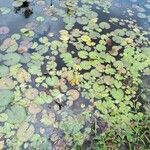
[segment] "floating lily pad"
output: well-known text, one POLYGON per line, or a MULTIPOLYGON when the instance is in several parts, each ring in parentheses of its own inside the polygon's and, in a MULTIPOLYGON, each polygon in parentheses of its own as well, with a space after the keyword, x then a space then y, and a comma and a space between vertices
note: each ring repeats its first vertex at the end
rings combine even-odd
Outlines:
POLYGON ((4 64, 7 66, 9 66, 17 64, 20 60, 20 55, 16 53, 7 53, 9 54, 5 54, 3 57, 4 64))
POLYGON ((67 91, 66 95, 68 96, 68 99, 74 101, 78 99, 80 95, 78 91, 74 89, 69 89, 71 90, 67 91))
POLYGON ((0 7, 0 13, 3 15, 10 13, 11 9, 7 7, 0 7))
POLYGON ((98 25, 103 29, 109 29, 110 28, 110 24, 106 22, 102 22, 98 25))
POLYGON ((138 13, 137 15, 138 17, 143 19, 147 17, 146 16, 144 13, 138 13))
POLYGON ((31 138, 32 138, 33 135, 35 130, 33 125, 31 124, 30 126, 30 124, 26 122, 22 124, 21 124, 18 130, 17 131, 16 135, 20 142, 25 142, 29 140, 31 138))
POLYGON ((82 61, 80 64, 81 68, 85 70, 89 70, 91 67, 91 63, 88 61, 82 61))
POLYGON ((10 30, 9 29, 7 26, 3 26, 1 27, 0 28, 0 36, 1 34, 5 34, 9 33, 10 30))
POLYGON ((11 78, 5 77, 3 78, 1 78, 0 81, 0 89, 13 89, 15 87, 15 83, 14 82, 11 78))
POLYGON ((86 51, 81 51, 79 52, 78 53, 79 57, 85 59, 88 57, 88 52, 86 51))
POLYGON ((22 122, 26 119, 26 112, 24 108, 24 107, 17 105, 15 105, 10 108, 10 109, 6 111, 6 113, 8 116, 8 122, 12 123, 13 124, 18 124, 22 122))
POLYGON ((44 17, 40 16, 39 16, 35 19, 39 22, 43 22, 45 20, 44 17))
POLYGON ((38 90, 34 88, 30 88, 26 90, 25 94, 26 98, 33 100, 34 99, 38 96, 38 90))
POLYGON ((0 107, 2 107, 6 106, 13 100, 14 96, 13 92, 8 90, 0 90, 0 107))
POLYGON ((9 72, 9 68, 8 67, 4 65, 0 65, 0 77, 6 76, 9 72))
POLYGON ((113 98, 120 101, 122 100, 124 96, 124 92, 120 89, 112 89, 111 92, 113 98))

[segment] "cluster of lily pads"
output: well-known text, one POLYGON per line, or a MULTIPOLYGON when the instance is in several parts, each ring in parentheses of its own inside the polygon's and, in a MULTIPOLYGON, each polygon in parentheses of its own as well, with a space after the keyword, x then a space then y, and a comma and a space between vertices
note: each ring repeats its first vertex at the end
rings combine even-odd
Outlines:
MULTIPOLYGON (((111 0, 83 0, 79 1, 75 0, 67 0, 61 1, 59 7, 56 6, 52 7, 48 6, 44 0, 37 0, 34 2, 42 7, 42 12, 39 17, 35 15, 32 22, 27 24, 22 28, 18 28, 18 33, 8 34, 11 27, 0 26, 0 36, 6 36, 0 46, 0 149, 6 148, 8 149, 45 149, 52 150, 67 149, 76 150, 77 148, 84 149, 84 144, 86 140, 91 140, 93 131, 93 124, 95 125, 94 130, 94 134, 101 134, 105 136, 112 130, 121 134, 132 132, 131 124, 141 121, 148 113, 148 103, 144 104, 141 100, 145 95, 141 95, 142 75, 150 75, 150 44, 149 37, 150 31, 142 29, 135 20, 120 19, 111 16, 107 21, 101 18, 101 13, 106 15, 110 14, 111 0), (43 26, 47 18, 53 23, 58 24, 60 20, 64 23, 64 27, 54 33, 43 26), (38 36, 37 29, 42 25, 46 34, 38 36), (104 128, 101 127, 105 124, 104 128)), ((109 149, 109 143, 114 150, 119 149, 122 143, 116 146, 113 141, 103 141, 106 149, 109 149)), ((11 12, 11 8, 1 7, 0 13, 7 16, 11 12)), ((12 6, 19 7, 24 0, 15 0, 12 6)), ((132 143, 132 133, 123 136, 132 143)), ((149 9, 150 2, 148 1, 144 6, 149 9)))

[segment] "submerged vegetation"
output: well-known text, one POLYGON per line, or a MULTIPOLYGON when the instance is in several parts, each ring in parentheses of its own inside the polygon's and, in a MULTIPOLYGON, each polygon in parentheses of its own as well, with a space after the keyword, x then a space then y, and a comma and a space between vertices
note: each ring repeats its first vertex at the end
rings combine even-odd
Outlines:
POLYGON ((14 150, 25 149, 54 150, 125 150, 146 150, 150 149, 150 107, 149 102, 150 88, 149 84, 150 72, 150 30, 149 26, 150 22, 150 1, 148 0, 140 5, 135 1, 130 1, 121 6, 121 1, 117 2, 112 0, 61 0, 54 1, 38 0, 14 0, 10 6, 7 6, 10 0, 3 0, 0 3, 0 15, 2 22, 0 25, 0 127, 0 149, 14 150), (12 11, 14 6, 17 14, 12 11), (7 24, 13 21, 13 26, 7 24), (22 20, 23 16, 28 19, 22 20))

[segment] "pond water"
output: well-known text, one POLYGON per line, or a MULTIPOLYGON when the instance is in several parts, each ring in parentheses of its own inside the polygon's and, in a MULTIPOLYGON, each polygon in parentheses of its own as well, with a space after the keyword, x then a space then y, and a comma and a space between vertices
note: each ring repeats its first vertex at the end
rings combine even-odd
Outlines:
MULTIPOLYGON (((23 0, 0 0, 0 149, 15 150, 21 149, 58 150, 75 150, 79 149, 84 150, 92 149, 97 150, 96 148, 92 148, 93 136, 93 129, 95 134, 101 134, 117 125, 124 126, 124 124, 130 124, 133 120, 131 113, 135 114, 142 120, 140 113, 147 115, 149 108, 149 102, 150 48, 150 0, 52 0, 29 0, 27 7, 23 5, 23 0)), ((129 149, 127 144, 121 142, 121 146, 112 148, 113 149, 129 149)))

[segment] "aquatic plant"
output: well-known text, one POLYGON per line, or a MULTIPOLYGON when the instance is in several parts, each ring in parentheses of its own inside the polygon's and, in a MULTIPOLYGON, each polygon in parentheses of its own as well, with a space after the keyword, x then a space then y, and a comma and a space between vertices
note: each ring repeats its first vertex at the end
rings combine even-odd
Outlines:
MULTIPOLYGON (((56 150, 61 149, 69 149, 73 150, 82 149, 105 150, 110 149, 117 150, 125 148, 128 149, 149 149, 149 91, 148 81, 144 82, 145 76, 149 78, 150 72, 150 54, 149 29, 145 27, 149 21, 149 15, 148 13, 150 1, 146 2, 141 6, 137 6, 135 1, 131 7, 126 8, 111 0, 65 0, 59 2, 59 6, 54 1, 51 8, 51 0, 49 3, 43 0, 32 1, 36 7, 33 10, 33 15, 28 14, 26 14, 29 18, 22 22, 14 19, 23 17, 18 14, 14 14, 11 8, 4 6, 0 7, 0 14, 2 17, 2 21, 0 29, 0 37, 1 41, 0 46, 0 149, 52 149, 56 150), (127 17, 121 17, 114 11, 114 8, 123 12, 127 17), (11 21, 11 16, 17 23, 16 27, 9 25, 7 21, 11 21), (141 26, 141 21, 146 24, 141 26), (87 148, 86 140, 89 143, 87 148)), ((29 7, 31 1, 19 0, 14 0, 12 4, 16 9, 16 12, 32 10, 29 7)))

